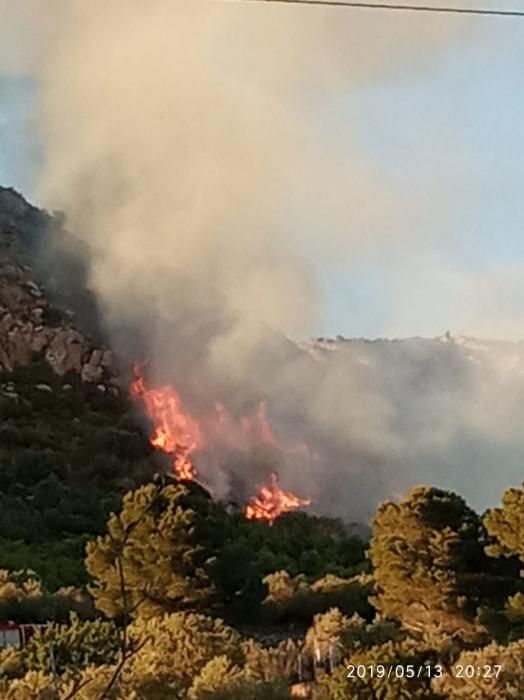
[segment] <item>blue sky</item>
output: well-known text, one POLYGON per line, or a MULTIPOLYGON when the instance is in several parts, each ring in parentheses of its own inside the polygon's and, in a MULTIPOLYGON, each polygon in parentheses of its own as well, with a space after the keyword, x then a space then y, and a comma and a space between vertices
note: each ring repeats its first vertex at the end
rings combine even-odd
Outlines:
POLYGON ((38 173, 41 161, 40 150, 36 134, 37 130, 30 124, 34 118, 34 112, 37 87, 31 78, 0 73, 0 183, 4 186, 13 186, 20 190, 29 198, 35 198, 38 173))
MULTIPOLYGON (((388 244, 388 230, 382 231, 382 245, 359 251, 358 255, 317 263, 315 270, 325 301, 324 314, 317 327, 318 334, 356 336, 438 335, 447 331, 495 337, 524 338, 524 168, 524 20, 471 20, 471 31, 462 32, 461 38, 417 68, 353 87, 348 94, 339 94, 319 111, 341 152, 347 147, 349 158, 356 148, 385 185, 398 194, 406 209, 405 228, 414 227, 409 208, 417 208, 417 231, 403 231, 399 245, 397 231, 391 231, 392 244, 388 244)), ((37 85, 30 78, 0 75, 0 184, 15 186, 34 201, 42 157, 34 126, 37 85)))
POLYGON ((431 193, 427 219, 422 216, 420 230, 397 249, 383 245, 353 262, 349 259, 322 271, 322 283, 329 301, 323 327, 326 334, 363 335, 434 335, 447 331, 524 339, 524 284, 519 282, 524 261, 524 75, 521 68, 524 60, 524 21, 475 22, 469 34, 408 78, 366 85, 339 99, 331 115, 338 138, 344 141, 344 124, 351 124, 351 140, 357 142, 383 180, 400 193, 408 211, 411 192, 414 201, 424 189, 431 193))

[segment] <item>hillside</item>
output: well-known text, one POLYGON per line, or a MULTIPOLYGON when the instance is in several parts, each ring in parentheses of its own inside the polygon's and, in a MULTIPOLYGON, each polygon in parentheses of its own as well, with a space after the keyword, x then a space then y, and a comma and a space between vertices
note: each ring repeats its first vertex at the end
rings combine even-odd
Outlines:
MULTIPOLYGON (((177 328, 159 327, 155 318, 140 319, 138 327, 111 327, 112 351, 109 346, 97 298, 89 288, 88 273, 91 252, 67 230, 60 214, 51 215, 28 204, 19 193, 0 187, 0 364, 8 374, 14 368, 41 363, 69 385, 68 374, 78 377, 82 391, 98 387, 98 392, 125 404, 130 364, 147 356, 147 338, 155 338, 156 349, 176 347, 178 352, 167 352, 173 369, 163 367, 164 381, 176 381, 177 389, 206 411, 216 401, 224 403, 239 415, 247 404, 267 398, 269 422, 284 442, 307 442, 311 460, 290 459, 279 466, 286 484, 312 500, 311 512, 336 516, 353 523, 368 521, 379 502, 418 483, 429 482, 464 493, 480 510, 494 503, 506 485, 520 483, 524 446, 521 427, 524 417, 524 343, 475 339, 447 334, 434 338, 381 339, 371 340, 351 338, 318 339, 296 344, 274 332, 259 350, 255 374, 245 383, 213 392, 225 388, 202 379, 205 357, 196 343, 177 342, 177 328)), ((251 465, 232 459, 224 472, 211 461, 204 480, 213 493, 235 500, 239 493, 249 494, 262 477, 251 465)))
POLYGON ((69 254, 56 252, 57 241, 68 237, 55 219, 31 206, 13 190, 0 189, 0 569, 32 568, 39 574, 50 589, 63 585, 78 585, 86 580, 82 560, 85 540, 102 532, 109 513, 117 507, 123 492, 150 478, 155 470, 148 441, 139 428, 125 392, 120 392, 111 351, 85 332, 88 327, 100 336, 94 300, 82 286, 81 262, 71 244, 69 254))
POLYGON ((322 444, 339 444, 333 459, 327 459, 329 477, 341 484, 336 492, 320 494, 327 510, 340 513, 347 503, 364 520, 382 498, 401 493, 415 484, 430 483, 462 492, 476 508, 483 509, 496 502, 507 484, 517 485, 521 482, 524 457, 524 439, 521 428, 524 417, 524 343, 466 337, 448 333, 434 338, 378 339, 319 339, 303 343, 301 347, 313 361, 308 371, 313 387, 308 396, 316 414, 322 416, 322 444), (343 471, 335 465, 345 460, 352 467, 343 471))
MULTIPOLYGON (((256 382, 269 393, 272 426, 286 443, 288 429, 306 441, 312 458, 280 460, 280 472, 287 484, 312 500, 311 513, 340 516, 348 523, 367 522, 379 501, 427 481, 462 491, 478 508, 494 503, 507 483, 519 483, 524 447, 520 426, 524 417, 524 343, 472 339, 448 334, 432 339, 316 339, 296 345, 276 333, 267 344, 267 357, 258 364, 256 382), (291 392, 281 392, 279 383, 289 372, 298 379, 291 392)), ((89 249, 66 230, 62 216, 38 210, 12 189, 0 188, 0 366, 3 374, 1 399, 4 469, 3 538, 24 541, 29 548, 36 539, 49 541, 52 519, 64 521, 55 530, 73 538, 70 550, 79 553, 80 535, 98 532, 117 495, 159 469, 158 454, 154 456, 145 436, 149 430, 128 400, 127 387, 130 363, 137 359, 128 350, 139 347, 139 331, 146 337, 151 328, 130 329, 134 343, 125 343, 129 330, 116 334, 117 357, 108 344, 96 297, 88 284, 89 249), (60 513, 45 513, 44 496, 34 501, 37 486, 43 494, 49 485, 49 500, 60 513)), ((213 492, 235 500, 240 493, 247 497, 265 475, 233 454, 225 472, 209 462, 203 481, 213 492), (235 486, 224 489, 225 478, 235 486)), ((1 563, 13 565, 18 544, 1 563)), ((241 394, 226 397, 233 406, 241 394)), ((208 403, 217 397, 203 396, 208 403)))
MULTIPOLYGON (((47 592, 66 586, 83 586, 88 580, 83 560, 85 544, 103 533, 110 513, 119 511, 123 494, 153 480, 156 473, 170 471, 169 461, 152 448, 147 437, 151 428, 129 398, 127 386, 117 372, 118 363, 106 342, 94 295, 87 288, 85 265, 89 252, 64 229, 59 215, 51 216, 33 207, 13 190, 4 189, 0 191, 0 299, 2 318, 0 331, 0 568, 12 571, 31 569, 40 580, 47 592)), ((361 564, 362 542, 346 537, 339 523, 298 521, 287 536, 270 530, 267 550, 261 562, 252 561, 249 531, 238 508, 232 506, 234 528, 240 528, 228 552, 226 539, 221 544, 216 532, 209 532, 214 547, 223 546, 226 559, 243 547, 246 572, 246 600, 261 599, 261 578, 285 561, 297 575, 304 565, 310 572, 326 570, 318 556, 310 556, 311 542, 334 531, 332 566, 341 573, 361 564), (342 552, 341 542, 350 543, 347 552, 342 552)), ((225 563, 223 572, 216 576, 226 592, 239 583, 225 563)), ((196 486, 196 494, 208 494, 196 486)))
POLYGON ((319 700, 362 700, 403 697, 442 700, 523 696, 523 547, 521 527, 524 489, 507 489, 501 506, 480 515, 457 493, 433 486, 410 487, 416 482, 462 483, 467 497, 491 486, 502 493, 510 466, 519 480, 523 453, 524 356, 522 344, 450 336, 405 340, 319 339, 296 345, 274 333, 259 375, 302 378, 293 391, 272 393, 277 409, 259 401, 236 412, 220 404, 193 420, 173 385, 150 385, 139 364, 133 373, 134 401, 129 399, 129 357, 110 348, 96 298, 88 284, 89 251, 68 233, 60 216, 38 211, 12 190, 0 189, 0 625, 10 620, 9 633, 18 634, 19 624, 44 624, 21 648, 0 650, 0 699, 21 700, 164 698, 190 700, 288 700, 292 693, 319 700), (252 491, 276 463, 285 488, 297 486, 306 512, 282 506, 295 495, 279 489, 277 481, 248 503, 263 518, 254 518, 228 495, 252 491), (215 498, 195 481, 168 476, 177 459, 198 473, 215 498), (307 426, 308 443, 294 443, 286 429, 297 404, 304 409, 294 429, 307 426), (371 522, 371 537, 356 537, 354 525, 359 522, 371 522), (456 674, 458 668, 483 668, 482 677, 456 674), (222 450, 198 451, 195 436, 222 450), (221 477, 228 488, 212 490, 221 477))

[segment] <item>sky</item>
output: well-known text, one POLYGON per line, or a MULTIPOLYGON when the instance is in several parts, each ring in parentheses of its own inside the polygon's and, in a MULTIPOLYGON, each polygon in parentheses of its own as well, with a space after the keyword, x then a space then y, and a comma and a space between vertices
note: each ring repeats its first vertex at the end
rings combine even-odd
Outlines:
MULTIPOLYGON (((524 339, 524 199, 522 192, 524 161, 524 19, 470 19, 469 26, 443 49, 417 65, 355 85, 347 95, 342 91, 310 106, 339 152, 362 159, 405 208, 405 217, 398 215, 390 233, 387 219, 380 223, 383 229, 378 237, 361 222, 360 237, 380 241, 334 257, 322 254, 322 222, 304 212, 304 220, 291 219, 288 225, 315 227, 304 255, 310 260, 325 304, 315 330, 317 335, 356 337, 436 336, 447 332, 497 338, 524 339)), ((20 189, 28 199, 38 202, 37 184, 44 157, 35 120, 39 84, 34 79, 6 67, 0 75, 0 184, 20 189)), ((519 1, 498 1, 478 5, 522 9, 519 1)))
POLYGON ((524 22, 476 22, 473 39, 459 42, 409 78, 362 86, 346 99, 342 96, 330 115, 342 144, 345 127, 349 122, 359 144, 392 188, 398 188, 406 199, 412 190, 414 199, 423 188, 442 195, 443 210, 438 214, 438 230, 434 230, 433 201, 418 237, 398 252, 384 247, 354 261, 344 260, 323 274, 323 282, 330 301, 324 326, 326 334, 374 336, 431 336, 446 332, 524 339, 522 266, 524 262, 524 199, 521 192, 524 173, 524 76, 520 68, 524 55, 524 22))
POLYGON ((14 187, 25 194, 30 200, 36 198, 38 176, 42 157, 36 129, 32 128, 33 113, 38 87, 30 77, 10 74, 0 73, 0 185, 14 187))

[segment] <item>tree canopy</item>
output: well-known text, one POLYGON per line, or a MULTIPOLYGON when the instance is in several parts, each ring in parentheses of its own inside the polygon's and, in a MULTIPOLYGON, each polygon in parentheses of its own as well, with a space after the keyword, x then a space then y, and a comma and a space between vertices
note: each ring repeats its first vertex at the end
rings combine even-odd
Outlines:
POLYGON ((106 534, 89 543, 86 550, 86 567, 94 582, 91 589, 98 609, 113 617, 135 615, 149 617, 171 611, 198 606, 206 602, 212 594, 212 585, 205 571, 205 553, 194 539, 194 511, 182 503, 188 492, 182 485, 171 485, 161 488, 155 484, 149 484, 125 495, 121 512, 109 519, 106 534))
POLYGON ((439 638, 444 641, 457 635, 474 637, 483 631, 475 621, 475 616, 486 592, 479 585, 484 577, 490 577, 490 563, 484 551, 485 537, 480 517, 469 507, 461 497, 451 492, 429 487, 418 487, 409 492, 399 503, 387 502, 379 507, 373 523, 373 534, 370 546, 370 557, 374 572, 375 588, 374 604, 382 616, 400 621, 403 626, 433 641, 439 638))

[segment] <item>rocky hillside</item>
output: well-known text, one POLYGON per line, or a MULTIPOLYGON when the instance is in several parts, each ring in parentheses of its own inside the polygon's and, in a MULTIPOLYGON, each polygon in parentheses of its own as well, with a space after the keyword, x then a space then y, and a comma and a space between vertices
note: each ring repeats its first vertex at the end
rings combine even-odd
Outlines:
MULTIPOLYGON (((403 492, 415 483, 431 483, 463 493, 479 510, 497 501, 504 486, 521 483, 524 457, 524 344, 453 336, 448 333, 434 339, 410 338, 401 340, 319 339, 297 345, 279 335, 260 350, 255 385, 265 391, 272 422, 278 434, 307 441, 314 459, 280 467, 282 477, 310 498, 317 513, 340 516, 349 521, 366 522, 380 501, 403 492), (290 390, 282 391, 282 376, 290 390)), ((11 403, 1 410, 7 419, 16 411, 24 415, 15 428, 43 419, 31 413, 31 406, 43 405, 42 392, 54 391, 54 412, 66 417, 49 428, 55 437, 68 443, 67 434, 76 436, 71 444, 80 440, 78 421, 83 424, 85 443, 63 458, 70 466, 60 471, 85 480, 91 468, 82 450, 89 445, 90 460, 98 459, 92 438, 98 420, 110 432, 100 440, 108 455, 114 442, 120 445, 124 462, 107 474, 115 483, 134 468, 124 446, 130 430, 136 438, 138 428, 128 418, 125 389, 118 398, 118 364, 105 341, 96 299, 88 289, 89 250, 68 232, 60 215, 43 212, 27 203, 22 196, 10 189, 0 189, 0 397, 11 403), (104 417, 97 416, 92 391, 101 398, 120 400, 104 417), (124 426, 117 436, 111 432, 111 423, 124 426), (28 369, 20 385, 16 373, 28 369), (74 392, 66 402, 63 390, 74 392)), ((133 329, 120 344, 113 328, 111 332, 123 366, 143 357, 137 350, 138 329, 133 329), (125 348, 132 347, 132 356, 122 359, 125 348)), ((141 329, 145 338, 159 331, 154 318, 141 329)), ((173 348, 176 329, 165 329, 165 347, 173 348)), ((243 387, 236 387, 223 399, 234 405, 243 387)), ((173 356, 173 380, 181 382, 173 356)), ((251 484, 251 474, 240 464, 239 471, 247 473, 251 484)), ((143 456, 148 450, 142 446, 138 452, 143 456)))
POLYGON ((82 264, 82 260, 63 244, 68 235, 62 227, 60 218, 51 216, 27 203, 24 198, 13 190, 0 187, 0 369, 10 371, 17 367, 23 367, 41 358, 61 377, 73 371, 85 382, 97 384, 101 390, 116 390, 117 384, 113 356, 109 349, 83 331, 95 315, 95 303, 87 290, 80 287, 83 275, 74 278, 74 274, 82 264))
POLYGON ((102 532, 109 513, 118 507, 123 492, 151 479, 158 466, 125 391, 119 389, 113 355, 104 343, 95 300, 87 289, 84 261, 87 252, 64 230, 61 220, 31 206, 13 190, 0 188, 0 569, 33 569, 48 589, 84 583, 83 550, 85 541, 102 532))

